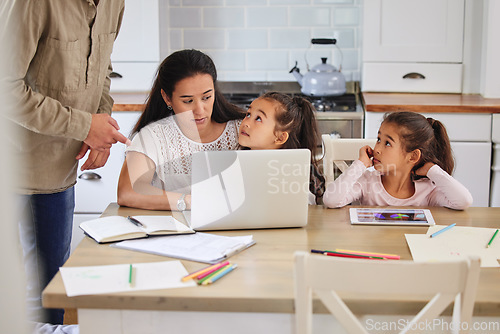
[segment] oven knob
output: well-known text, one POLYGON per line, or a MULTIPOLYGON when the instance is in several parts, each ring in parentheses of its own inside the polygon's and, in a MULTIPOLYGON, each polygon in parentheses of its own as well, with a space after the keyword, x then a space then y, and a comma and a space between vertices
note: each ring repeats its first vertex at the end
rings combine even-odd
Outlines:
POLYGON ((341 134, 336 131, 334 131, 330 133, 330 137, 334 139, 339 139, 341 138, 341 134))

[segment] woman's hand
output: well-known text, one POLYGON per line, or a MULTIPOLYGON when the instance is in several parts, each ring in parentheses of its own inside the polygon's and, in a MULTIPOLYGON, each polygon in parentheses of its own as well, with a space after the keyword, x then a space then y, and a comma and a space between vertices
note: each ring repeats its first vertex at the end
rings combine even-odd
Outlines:
POLYGON ((415 174, 421 176, 427 176, 427 174, 430 168, 435 165, 435 164, 431 162, 427 162, 421 167, 416 170, 415 169, 415 174))
POLYGON ((372 162, 373 154, 373 150, 370 146, 366 145, 361 148, 359 152, 359 160, 364 164, 366 168, 373 166, 373 160, 372 162))

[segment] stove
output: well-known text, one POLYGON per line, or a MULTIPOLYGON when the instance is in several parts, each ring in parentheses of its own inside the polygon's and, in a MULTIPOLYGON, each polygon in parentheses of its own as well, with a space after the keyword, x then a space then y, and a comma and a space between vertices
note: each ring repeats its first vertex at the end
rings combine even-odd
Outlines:
POLYGON ((317 112, 335 112, 352 111, 356 111, 357 103, 355 94, 348 94, 350 93, 339 96, 311 97, 306 95, 300 94, 299 95, 309 100, 315 108, 317 112))
MULTIPOLYGON (((356 82, 347 82, 347 94, 339 96, 313 97, 302 94, 300 90, 300 85, 295 82, 219 82, 219 88, 228 100, 246 110, 253 100, 265 93, 271 91, 275 91, 285 93, 294 96, 301 96, 311 101, 316 110, 316 117, 320 134, 329 134, 332 136, 346 138, 363 138, 363 126, 364 114, 363 109, 359 100, 359 84, 356 82)), ((321 138, 318 138, 318 145, 321 146, 321 138)))

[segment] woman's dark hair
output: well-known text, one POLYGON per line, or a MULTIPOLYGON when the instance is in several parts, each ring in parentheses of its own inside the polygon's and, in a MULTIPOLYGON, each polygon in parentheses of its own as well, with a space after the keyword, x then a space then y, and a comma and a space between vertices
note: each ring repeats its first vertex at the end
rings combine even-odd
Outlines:
POLYGON ((425 163, 430 162, 436 164, 449 174, 451 175, 454 169, 454 160, 448 135, 445 126, 439 121, 432 118, 427 118, 419 113, 406 111, 388 113, 384 115, 383 123, 389 123, 397 125, 400 129, 399 134, 406 152, 411 152, 417 149, 421 150, 421 158, 413 168, 413 172, 422 167, 425 163))
POLYGON ((162 89, 170 99, 177 83, 182 80, 200 74, 208 74, 212 77, 214 85, 215 95, 212 118, 216 123, 224 123, 231 120, 244 118, 244 111, 227 101, 219 91, 217 85, 217 74, 215 65, 210 57, 202 52, 197 50, 190 49, 177 51, 165 58, 158 68, 153 86, 147 99, 145 108, 140 118, 134 128, 133 133, 137 132, 145 126, 158 120, 174 114, 173 110, 169 110, 161 94, 162 89))
POLYGON ((307 100, 299 96, 293 97, 289 95, 277 92, 267 92, 259 98, 278 102, 278 106, 276 116, 277 130, 288 132, 289 137, 282 148, 289 149, 305 148, 311 150, 311 176, 309 189, 316 197, 317 202, 323 194, 325 190, 325 179, 318 167, 318 162, 315 155, 319 136, 315 114, 315 110, 312 104, 307 100))

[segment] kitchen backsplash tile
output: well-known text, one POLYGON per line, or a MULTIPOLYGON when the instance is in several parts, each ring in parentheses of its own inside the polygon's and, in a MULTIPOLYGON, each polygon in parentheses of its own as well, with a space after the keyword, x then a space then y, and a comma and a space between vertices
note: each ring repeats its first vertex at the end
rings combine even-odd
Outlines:
POLYGON ((327 7, 311 7, 309 6, 305 7, 297 6, 290 8, 290 26, 303 27, 321 27, 330 26, 331 20, 331 8, 327 7))
POLYGON ((311 38, 337 38, 337 44, 343 53, 342 70, 347 80, 359 80, 361 66, 359 37, 361 29, 361 14, 362 0, 255 0, 251 1, 245 0, 165 0, 163 8, 169 13, 160 13, 160 17, 169 18, 167 23, 163 25, 161 33, 162 43, 168 46, 162 48, 162 58, 174 51, 185 48, 201 49, 212 57, 217 66, 220 80, 231 81, 295 81, 289 71, 296 62, 304 74, 307 69, 304 57, 306 56, 311 67, 319 63, 321 57, 327 57, 329 62, 339 68, 341 58, 338 49, 331 45, 310 45, 311 38))
POLYGON ((247 7, 247 25, 250 27, 284 27, 288 25, 288 7, 247 7))
POLYGON ((336 8, 334 11, 334 23, 337 25, 358 25, 360 21, 360 16, 358 8, 336 8))
POLYGON ((184 32, 184 48, 209 49, 213 49, 220 50, 224 49, 225 45, 225 34, 224 30, 220 29, 185 29, 184 32))
POLYGON ((294 48, 300 46, 307 48, 310 44, 310 31, 306 29, 274 29, 270 31, 269 45, 271 49, 290 48, 294 48))
POLYGON ((182 0, 181 3, 185 6, 223 6, 225 1, 223 0, 182 0))
POLYGON ((244 27, 245 9, 236 7, 222 8, 217 7, 215 8, 208 7, 203 9, 204 27, 214 27, 233 28, 237 28, 244 27))
POLYGON ((201 8, 170 8, 169 23, 170 27, 179 28, 185 28, 202 27, 202 12, 201 8))
POLYGON ((266 49, 268 46, 268 29, 232 29, 228 31, 228 42, 227 49, 266 49))

